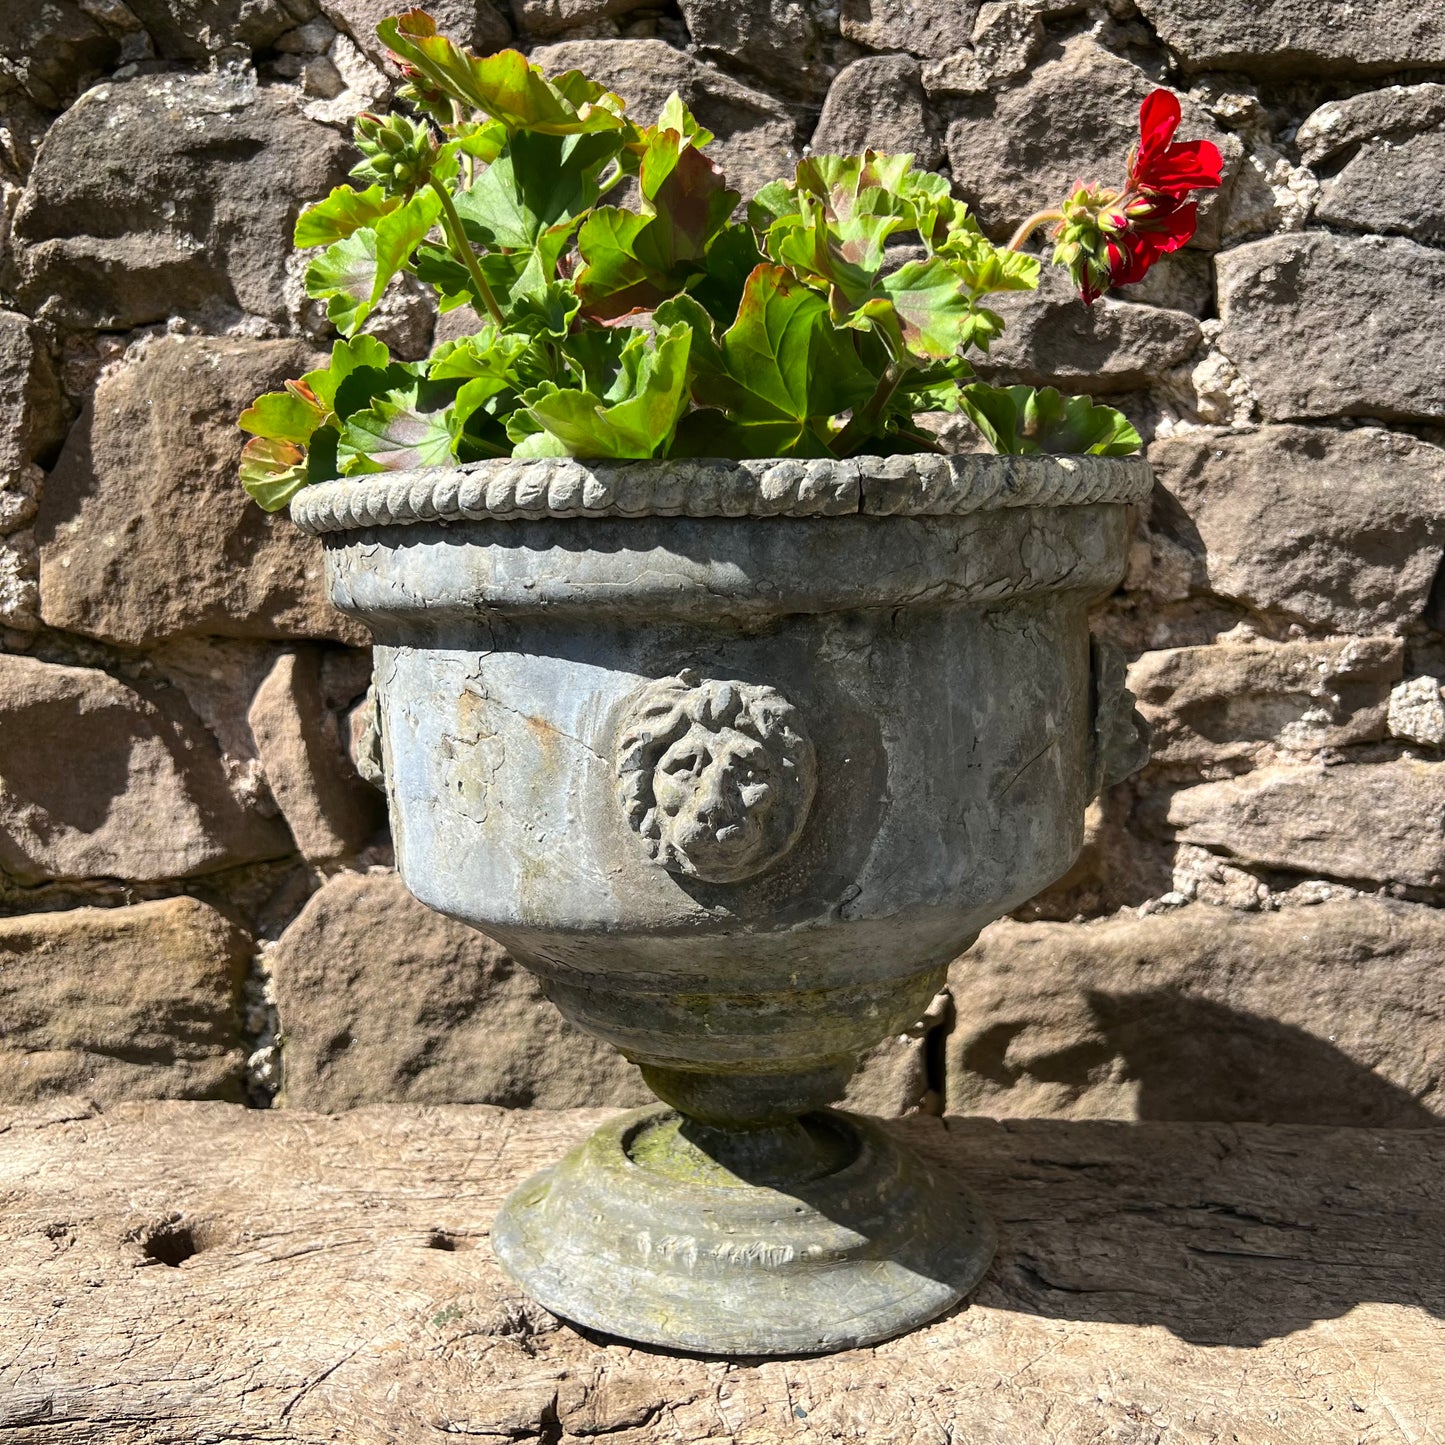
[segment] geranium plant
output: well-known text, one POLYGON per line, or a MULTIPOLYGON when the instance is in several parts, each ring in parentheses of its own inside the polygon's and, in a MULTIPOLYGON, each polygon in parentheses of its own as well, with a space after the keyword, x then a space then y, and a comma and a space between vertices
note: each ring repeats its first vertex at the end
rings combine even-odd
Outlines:
POLYGON ((1021 249, 1038 225, 1055 226, 1055 261, 1070 268, 1086 301, 1133 280, 1194 231, 1189 191, 1219 184, 1219 153, 1207 142, 1173 145, 1179 103, 1157 90, 1141 109, 1141 136, 1121 191, 1080 185, 1060 209, 1033 216, 1006 247, 992 243, 943 177, 916 169, 907 155, 812 156, 753 196, 745 208, 704 150, 712 138, 674 94, 651 126, 633 123, 619 97, 575 70, 549 78, 514 50, 479 58, 439 34, 424 10, 385 19, 378 31, 403 71, 402 112, 356 119, 357 186, 340 186, 298 218, 295 244, 315 250, 305 281, 340 333, 328 364, 261 397, 242 414, 244 487, 265 509, 277 510, 308 482, 501 456, 602 458, 828 456, 937 449, 919 414, 961 411, 996 452, 1128 454, 1141 440, 1120 412, 1049 389, 989 386, 974 379, 968 352, 986 352, 1004 325, 987 298, 1037 286, 1040 260, 1021 249), (437 347, 424 362, 402 363, 362 329, 390 282, 406 271, 435 290, 441 311, 468 304, 481 318, 480 330, 437 347), (635 206, 608 201, 628 188, 635 206))

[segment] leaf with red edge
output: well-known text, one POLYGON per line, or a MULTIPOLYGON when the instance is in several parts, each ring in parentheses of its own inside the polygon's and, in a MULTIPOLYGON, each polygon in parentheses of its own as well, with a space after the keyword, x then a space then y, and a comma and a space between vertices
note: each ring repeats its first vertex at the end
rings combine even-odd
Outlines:
POLYGON ((273 512, 282 509, 308 481, 304 449, 294 443, 270 437, 253 437, 242 450, 239 471, 240 479, 245 490, 264 510, 273 512))
POLYGON ((658 223, 649 231, 648 250, 642 258, 661 269, 671 269, 681 262, 699 260, 738 202, 741 194, 726 187, 723 171, 676 131, 668 129, 651 136, 639 169, 639 185, 645 209, 650 211, 658 223))
POLYGON ((701 406, 724 411, 740 455, 826 455, 836 417, 864 403, 876 389, 877 379, 860 361, 853 334, 834 325, 823 297, 781 267, 764 264, 754 268, 745 287, 735 323, 714 343, 708 314, 691 297, 676 297, 655 313, 659 322, 689 321, 693 330, 693 399, 701 406))
POLYGON ((338 450, 341 472, 350 476, 384 471, 407 470, 448 463, 453 457, 453 434, 448 424, 450 403, 457 388, 420 383, 375 399, 367 409, 352 414, 343 426, 338 450))
POLYGON ((589 215, 578 234, 578 250, 585 264, 575 277, 575 290, 586 316, 606 323, 638 312, 650 310, 670 294, 658 276, 635 254, 639 236, 655 223, 653 218, 617 207, 599 207, 589 215))
POLYGON ((238 426, 254 436, 304 444, 327 416, 328 409, 304 382, 287 381, 283 391, 263 394, 238 417, 238 426))
POLYGON ((414 10, 383 20, 377 27, 378 35, 401 62, 414 68, 431 84, 457 100, 504 123, 511 130, 530 130, 556 135, 623 129, 622 101, 577 72, 568 72, 552 83, 518 51, 507 49, 482 58, 471 54, 436 32, 435 22, 424 11, 414 10))
POLYGON ((578 234, 578 251, 584 263, 575 280, 587 317, 606 322, 651 308, 701 274, 709 245, 724 227, 739 195, 726 187, 722 172, 675 129, 644 131, 644 146, 638 170, 644 214, 607 206, 594 211, 578 234))
POLYGON ((438 195, 430 189, 417 192, 406 204, 380 217, 374 226, 363 226, 329 247, 311 262, 305 274, 307 293, 314 298, 327 300, 328 317, 346 337, 354 335, 381 297, 392 277, 410 262, 417 247, 437 221, 441 209, 438 195))

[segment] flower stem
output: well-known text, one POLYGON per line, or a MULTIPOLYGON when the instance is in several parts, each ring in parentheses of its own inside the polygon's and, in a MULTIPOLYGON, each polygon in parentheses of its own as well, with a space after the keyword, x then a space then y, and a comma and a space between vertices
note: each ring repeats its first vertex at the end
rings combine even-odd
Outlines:
POLYGON ((849 455, 868 438, 891 398, 903 379, 904 369, 897 361, 890 361, 880 378, 873 394, 863 406, 855 411, 845 427, 832 440, 828 447, 834 456, 841 458, 849 455))
POLYGON ((1051 222, 1061 222, 1064 218, 1062 213, 1056 210, 1045 210, 1034 214, 1022 223, 1008 243, 1007 250, 1015 252, 1019 251, 1035 229, 1044 224, 1051 222))
MULTIPOLYGON (((465 189, 470 189, 475 182, 474 156, 464 152, 461 157, 461 168, 465 178, 465 189)), ((452 104, 453 125, 459 130, 466 119, 462 104, 459 100, 453 99, 452 104)))
POLYGON ((499 330, 505 330, 506 323, 494 293, 480 270, 475 253, 467 239, 459 217, 449 194, 442 183, 434 178, 429 182, 440 198, 444 225, 452 252, 465 266, 472 282, 487 311, 499 330))

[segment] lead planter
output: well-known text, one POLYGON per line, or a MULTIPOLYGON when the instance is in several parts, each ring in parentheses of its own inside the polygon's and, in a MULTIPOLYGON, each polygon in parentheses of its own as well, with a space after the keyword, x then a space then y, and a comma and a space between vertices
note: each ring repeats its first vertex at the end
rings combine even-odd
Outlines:
POLYGON ((663 1105, 618 1119, 511 1195, 492 1230, 499 1258, 534 1298, 566 1318, 636 1340, 706 1352, 762 1354, 831 1350, 876 1341, 936 1316, 975 1285, 994 1251, 993 1229, 975 1200, 868 1120, 831 1109, 865 1049, 914 1023, 978 930, 1064 873, 1081 847, 1084 808, 1101 784, 1139 764, 1141 743, 1120 670, 1089 642, 1086 609, 1121 578, 1129 505, 1148 494, 1151 473, 1140 459, 927 456, 852 460, 598 464, 512 461, 327 483, 299 493, 291 516, 325 540, 331 600, 372 629, 384 768, 399 871, 418 900, 492 934, 535 974, 564 1015, 635 1060, 663 1105))

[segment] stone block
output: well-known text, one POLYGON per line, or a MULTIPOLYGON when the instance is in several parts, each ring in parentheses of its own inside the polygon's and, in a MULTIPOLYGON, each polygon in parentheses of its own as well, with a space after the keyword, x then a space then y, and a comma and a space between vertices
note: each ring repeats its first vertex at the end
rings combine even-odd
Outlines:
MULTIPOLYGON (((1109 52, 1087 35, 1050 46, 1022 80, 1005 89, 956 101, 958 116, 948 128, 947 143, 956 191, 976 209, 981 222, 997 240, 1006 238, 1027 216, 1061 202, 1081 178, 1122 183, 1128 153, 1138 140, 1137 107, 1156 82, 1131 62, 1109 52)), ((1201 107, 1182 96, 1181 137, 1211 139, 1224 153, 1226 192, 1243 154, 1239 139, 1223 131, 1201 107)), ((1218 245, 1222 193, 1215 193, 1201 200, 1197 245, 1218 245)))
POLYGON ((231 71, 208 74, 160 73, 107 82, 90 89, 48 132, 15 216, 12 288, 22 307, 56 326, 123 330, 181 315, 216 327, 240 312, 285 323, 300 296, 287 268, 296 211, 345 178, 347 145, 339 134, 302 116, 286 87, 257 85, 231 71))
POLYGON ((1183 311, 1197 318, 1208 316, 1213 308, 1214 282, 1212 258, 1203 251, 1184 249, 1171 254, 1165 261, 1151 268, 1140 283, 1112 291, 1107 299, 1122 302, 1134 302, 1171 311, 1183 311))
POLYGON ((1394 71, 1445 66, 1445 11, 1435 4, 1403 5, 1396 0, 1271 0, 1263 5, 1247 0, 1137 0, 1145 19, 1188 71, 1231 70, 1268 78, 1378 75, 1394 71))
POLYGON ((369 641, 369 633, 331 607, 325 597, 320 546, 293 526, 285 513, 267 515, 248 500, 235 475, 243 438, 234 419, 254 397, 317 364, 319 358, 300 342, 173 337, 153 341, 106 375, 73 430, 46 486, 37 519, 42 617, 49 625, 136 646, 183 634, 263 638, 328 637, 350 642, 369 641))
POLYGON ((765 5, 736 3, 732 0, 678 0, 690 35, 701 56, 753 72, 769 85, 786 91, 814 95, 826 91, 831 75, 822 46, 822 35, 809 0, 773 0, 765 5))
POLYGON ((797 161, 795 125, 786 108, 779 101, 658 39, 570 41, 535 48, 529 58, 549 74, 577 67, 600 81, 627 100, 631 117, 643 123, 652 123, 674 89, 702 123, 717 136, 707 153, 724 170, 731 185, 748 196, 772 179, 792 175, 797 161))
POLYGON ((238 1030, 240 991, 251 949, 250 938, 214 908, 190 897, 176 897, 132 906, 37 913, 0 919, 0 1103, 21 1105, 54 1095, 79 1094, 106 1105, 137 1099, 241 1098, 242 1051, 238 1030))
POLYGON ((996 89, 1024 73, 1041 50, 1046 38, 1044 7, 1035 0, 986 0, 977 10, 970 45, 928 65, 924 72, 924 85, 930 92, 974 94, 996 89))
POLYGON ((0 536, 10 532, 32 519, 41 475, 36 460, 45 456, 64 439, 68 413, 48 351, 36 328, 20 313, 0 310, 0 536))
POLYGON ((12 628, 19 632, 32 632, 37 623, 38 588, 36 578, 38 559, 33 530, 23 529, 14 531, 0 540, 0 625, 12 628))
POLYGON ((906 55, 868 56, 847 66, 833 81, 810 145, 814 154, 854 154, 869 148, 884 152, 911 153, 920 167, 935 168, 944 158, 942 143, 924 98, 918 61, 906 55))
POLYGON ((1445 245, 1445 199, 1438 181, 1445 168, 1445 128, 1437 128, 1417 134, 1365 144, 1323 188, 1314 214, 1319 221, 1350 230, 1400 234, 1432 246, 1445 245))
POLYGON ((213 55, 260 50, 270 46, 296 25, 296 20, 282 0, 127 0, 127 4, 147 30, 159 55, 204 65, 213 55))
MULTIPOLYGON (((1192 356, 1203 339, 1198 320, 1185 312, 1106 298, 1090 307, 1084 305, 1063 267, 1043 266, 1038 291, 1005 293, 989 298, 989 307, 1005 319, 1005 333, 976 364, 979 373, 993 381, 1051 386, 1098 395, 1137 390, 1192 356)), ((1174 258, 1166 258, 1160 268, 1169 266, 1174 258)))
POLYGON ((1314 212, 1320 221, 1349 230, 1398 233, 1434 246, 1445 242, 1445 204, 1436 181, 1445 163, 1445 84, 1429 83, 1412 86, 1398 85, 1325 103, 1300 125, 1294 141, 1307 163, 1331 169, 1314 212))
MULTIPOLYGON (((488 0, 433 0, 425 7, 437 23, 439 32, 484 55, 506 47, 511 40, 511 29, 504 15, 488 0)), ((387 50, 375 31, 379 22, 403 9, 392 0, 319 0, 321 11, 340 30, 347 34, 374 65, 386 67, 394 74, 395 66, 387 61, 387 50)))
POLYGON ((282 936, 272 956, 283 1050, 284 1103, 293 1108, 336 1110, 374 1102, 471 1102, 551 1108, 588 1104, 634 1105, 652 1101, 636 1070, 608 1046, 572 1028, 542 995, 534 979, 491 939, 414 901, 395 873, 341 873, 324 884, 282 936))
POLYGON ((1383 739, 1392 685, 1402 677, 1404 646, 1400 639, 1387 637, 1321 641, 1235 642, 1147 651, 1130 666, 1128 677, 1140 711, 1152 727, 1151 756, 1154 762, 1185 766, 1210 766, 1256 759, 1275 750, 1312 751, 1383 739))
POLYGON ((851 1079, 845 1095, 837 1107, 881 1117, 900 1117, 914 1110, 924 1101, 928 1086, 924 1039, 910 1034, 892 1035, 863 1056, 858 1072, 851 1079))
POLYGON ((1348 417, 1414 421, 1445 420, 1445 349, 1438 342, 1445 325, 1445 252, 1402 238, 1306 233, 1272 237, 1236 247, 1215 258, 1221 326, 1219 346, 1247 379, 1267 420, 1348 417))
POLYGON ((1440 487, 1445 451, 1409 435, 1368 427, 1346 431, 1300 426, 1272 426, 1245 432, 1190 432, 1153 443, 1148 452, 1160 484, 1150 525, 1159 548, 1174 547, 1194 569, 1193 589, 1322 629, 1362 633, 1401 631, 1418 618, 1425 605, 1445 544, 1445 494, 1440 487))
POLYGON ((1257 136, 1248 147, 1226 203, 1222 232, 1223 243, 1228 246, 1253 237, 1301 231, 1311 219, 1320 189, 1317 179, 1309 169, 1291 164, 1287 157, 1257 136))
POLYGON ((1144 918, 1131 913, 1085 924, 999 922, 950 970, 959 1021, 948 1042, 948 1111, 996 1116, 1231 1121, 1409 1128, 1437 1126, 1445 1119, 1445 978, 1438 964, 1445 946, 1445 913, 1423 906, 1362 897, 1265 913, 1243 913, 1202 903, 1144 918))
POLYGON ((311 862, 333 862, 356 854, 385 822, 385 805, 379 792, 359 777, 342 740, 338 716, 325 707, 321 686, 321 659, 317 650, 309 648, 279 656, 250 705, 248 720, 265 777, 300 852, 311 862))
POLYGON ((1293 141, 1304 162, 1313 167, 1363 143, 1403 135, 1415 134, 1445 125, 1445 84, 1431 82, 1414 85, 1395 85, 1326 102, 1311 113, 1299 126, 1293 141))
POLYGON ((519 30, 525 35, 540 38, 558 35, 569 30, 617 19, 642 7, 647 0, 512 0, 512 12, 519 30))
POLYGON ((842 0, 839 28, 845 38, 871 50, 889 52, 906 52, 926 59, 942 59, 969 46, 980 0, 842 0))
POLYGON ((1423 675, 1410 678, 1393 689, 1388 702, 1387 722, 1391 737, 1423 747, 1438 748, 1445 744, 1445 699, 1439 678, 1423 675))
POLYGON ((1236 779, 1210 782, 1176 791, 1165 802, 1165 823, 1178 841, 1205 847, 1253 870, 1275 870, 1315 878, 1326 878, 1367 887, 1398 885, 1434 892, 1445 882, 1445 762, 1402 759, 1395 761, 1330 766, 1261 768, 1236 779))
POLYGON ((63 109, 88 82, 114 64, 121 48, 121 37, 96 14, 100 7, 83 5, 71 0, 49 0, 43 5, 30 0, 0 0, 0 68, 9 84, 0 84, 0 95, 14 84, 39 106, 54 112, 63 109))
POLYGON ((229 787, 216 744, 175 691, 157 688, 140 691, 101 671, 52 664, 21 656, 0 655, 0 867, 21 881, 96 878, 143 881, 193 876, 290 853, 292 845, 280 823, 240 804, 229 787))

